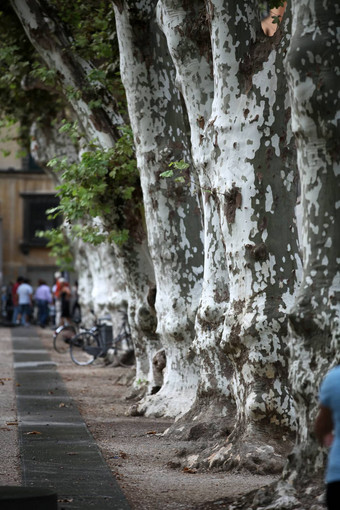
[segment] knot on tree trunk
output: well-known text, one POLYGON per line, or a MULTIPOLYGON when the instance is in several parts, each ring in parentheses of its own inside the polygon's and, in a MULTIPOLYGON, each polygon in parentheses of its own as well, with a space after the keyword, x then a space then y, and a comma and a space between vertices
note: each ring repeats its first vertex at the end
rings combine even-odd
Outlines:
POLYGON ((249 261, 251 260, 257 262, 263 262, 267 260, 268 260, 269 255, 267 247, 265 243, 261 243, 257 245, 253 245, 249 244, 245 245, 246 251, 246 257, 249 261))
POLYGON ((242 204, 242 196, 240 188, 236 187, 234 182, 230 191, 225 193, 225 199, 224 212, 228 223, 235 223, 236 209, 240 209, 242 204))

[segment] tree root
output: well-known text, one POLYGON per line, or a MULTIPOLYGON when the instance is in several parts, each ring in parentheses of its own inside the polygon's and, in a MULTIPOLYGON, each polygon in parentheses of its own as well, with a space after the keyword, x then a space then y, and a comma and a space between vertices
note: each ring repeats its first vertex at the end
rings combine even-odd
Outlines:
POLYGON ((252 491, 235 500, 235 498, 221 498, 217 501, 204 503, 195 510, 277 510, 324 510, 324 493, 322 483, 314 484, 314 480, 297 488, 281 479, 273 483, 252 491))

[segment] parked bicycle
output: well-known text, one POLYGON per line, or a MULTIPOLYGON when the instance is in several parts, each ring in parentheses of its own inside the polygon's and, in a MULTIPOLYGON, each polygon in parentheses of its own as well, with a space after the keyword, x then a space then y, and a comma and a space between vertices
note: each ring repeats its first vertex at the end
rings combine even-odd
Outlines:
POLYGON ((76 336, 80 331, 81 327, 80 324, 80 320, 78 321, 74 321, 70 323, 60 326, 55 330, 53 337, 53 346, 55 350, 59 353, 65 353, 69 350, 70 344, 70 340, 76 336))
MULTIPOLYGON (((59 353, 64 353, 69 351, 70 344, 70 340, 78 334, 83 331, 87 331, 88 329, 81 325, 81 319, 74 319, 67 323, 58 327, 55 331, 53 337, 53 345, 55 350, 59 353)), ((94 325, 96 325, 98 320, 93 310, 90 311, 93 316, 94 325)), ((111 320, 111 317, 104 317, 100 320, 111 320)))
POLYGON ((107 324, 107 319, 99 319, 93 328, 79 333, 70 340, 70 353, 72 361, 78 365, 84 366, 92 364, 98 358, 103 358, 108 357, 109 360, 116 361, 122 366, 128 366, 127 358, 131 359, 131 355, 133 352, 133 346, 130 329, 128 323, 126 311, 121 311, 122 317, 122 324, 116 337, 113 339, 112 325, 107 324))

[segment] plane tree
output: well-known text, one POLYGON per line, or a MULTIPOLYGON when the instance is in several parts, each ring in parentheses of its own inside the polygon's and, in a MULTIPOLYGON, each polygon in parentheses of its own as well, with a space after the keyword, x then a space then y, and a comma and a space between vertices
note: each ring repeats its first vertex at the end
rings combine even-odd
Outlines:
MULTIPOLYGON (((112 237, 108 252, 95 255, 82 245, 94 268, 108 267, 126 284, 128 306, 136 340, 137 368, 147 381, 148 393, 133 411, 138 414, 177 417, 169 432, 185 439, 202 438, 178 460, 178 464, 195 468, 246 469, 262 473, 284 472, 278 484, 262 494, 261 506, 275 499, 285 508, 295 508, 301 495, 319 496, 324 455, 313 439, 312 426, 317 407, 318 386, 327 369, 336 361, 339 326, 339 148, 338 91, 336 85, 339 73, 338 2, 297 0, 285 10, 282 1, 269 2, 281 11, 277 30, 261 30, 261 8, 257 1, 201 0, 118 0, 103 2, 106 24, 103 30, 118 42, 120 73, 125 92, 128 115, 118 109, 112 78, 102 80, 103 60, 84 51, 82 20, 72 17, 66 3, 43 0, 10 0, 13 7, 36 52, 55 77, 59 96, 68 104, 88 145, 95 141, 95 152, 106 154, 119 144, 122 126, 128 118, 133 134, 140 194, 130 197, 120 216, 131 235, 121 245, 112 237), (157 351, 165 353, 162 386, 153 392, 153 358, 157 351), (141 215, 128 215, 138 197, 141 215), (297 442, 286 463, 296 434, 297 442)), ((104 189, 110 205, 101 221, 115 229, 117 214, 113 187, 104 189)), ((259 493, 245 501, 248 508, 259 503, 259 493)))

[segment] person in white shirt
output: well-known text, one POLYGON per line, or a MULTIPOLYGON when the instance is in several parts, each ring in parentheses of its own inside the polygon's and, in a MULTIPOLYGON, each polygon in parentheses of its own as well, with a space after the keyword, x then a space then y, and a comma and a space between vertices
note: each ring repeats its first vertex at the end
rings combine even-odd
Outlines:
POLYGON ((27 326, 28 324, 28 318, 31 312, 32 302, 33 289, 29 283, 28 279, 24 279, 24 282, 18 287, 16 292, 18 296, 19 313, 18 318, 22 325, 27 326))

